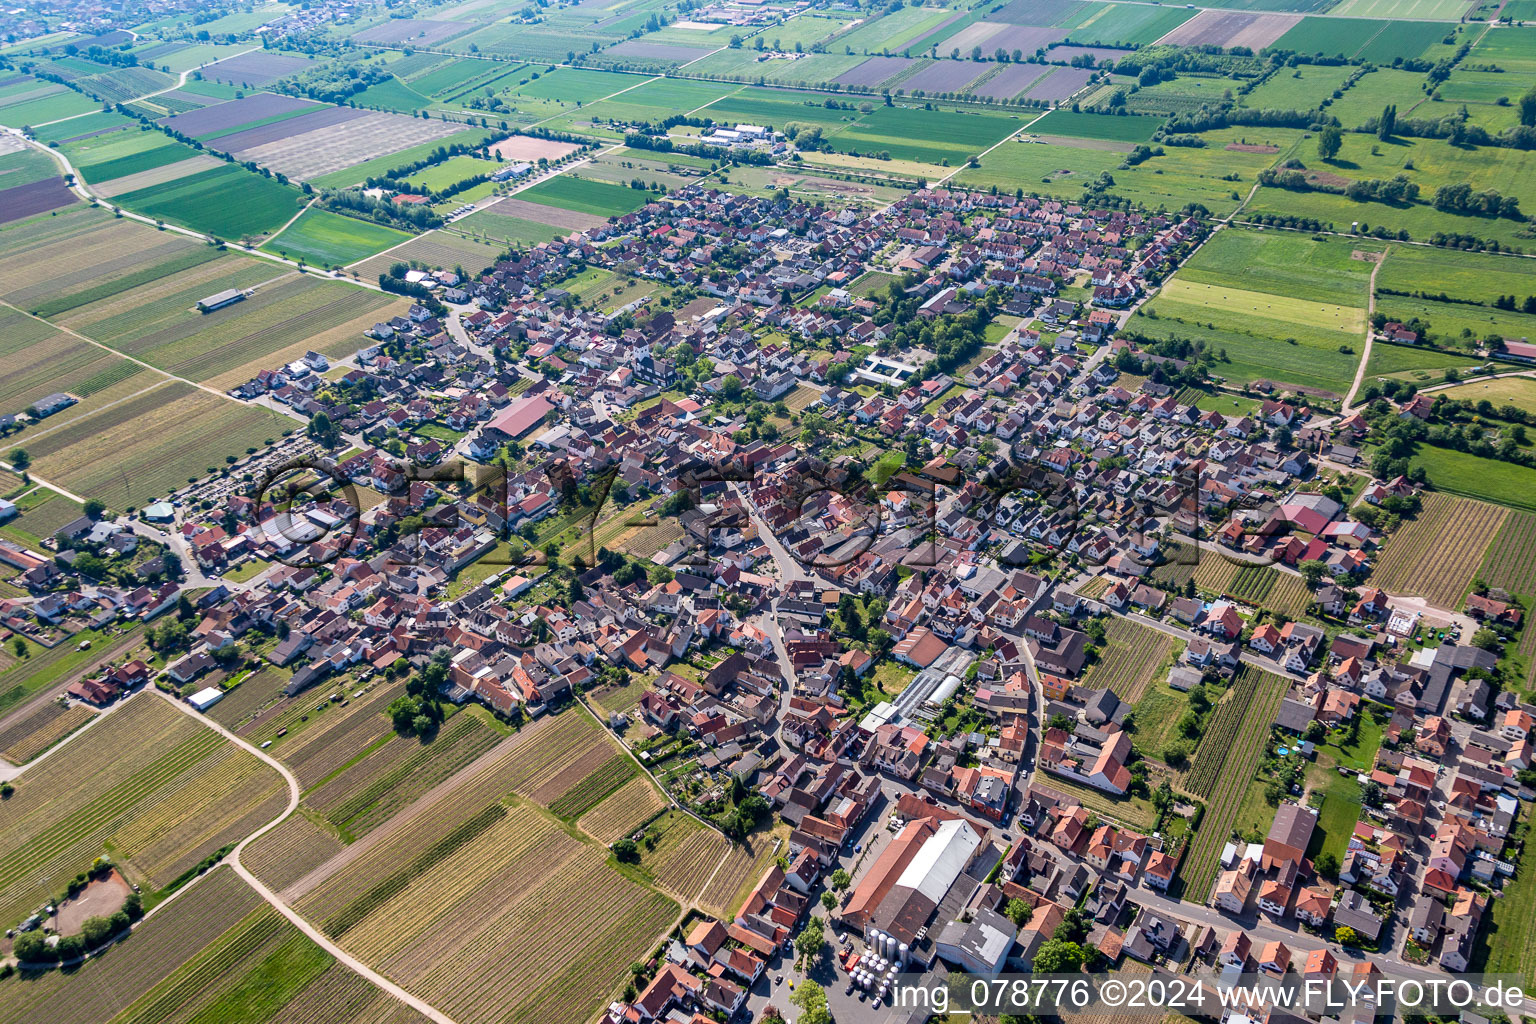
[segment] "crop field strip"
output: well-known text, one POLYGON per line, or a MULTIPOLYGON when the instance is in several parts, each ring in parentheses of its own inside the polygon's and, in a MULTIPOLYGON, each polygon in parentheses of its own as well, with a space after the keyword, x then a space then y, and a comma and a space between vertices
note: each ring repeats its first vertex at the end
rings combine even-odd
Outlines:
POLYGON ((675 905, 612 871, 603 850, 570 837, 550 815, 530 805, 489 803, 476 815, 463 801, 454 801, 429 819, 419 820, 333 877, 299 904, 350 950, 462 1021, 497 1020, 495 1008, 545 998, 548 977, 570 962, 586 965, 581 983, 589 993, 546 1020, 580 1020, 618 981, 623 966, 651 941, 676 911, 675 905), (593 921, 609 922, 594 930, 593 921))
POLYGON ((0 905, 8 918, 21 913, 89 864, 110 842, 120 862, 155 889, 166 885, 208 853, 276 816, 286 798, 280 778, 255 759, 151 695, 140 695, 59 753, 31 770, 7 804, 8 814, 0 832, 0 905))
POLYGON ((258 716, 241 734, 254 741, 273 740, 271 752, 293 772, 302 789, 309 791, 394 734, 391 722, 384 712, 390 702, 402 694, 404 687, 380 685, 372 689, 362 698, 355 698, 344 708, 334 707, 293 735, 279 738, 274 734, 283 729, 298 729, 300 717, 313 711, 314 699, 302 696, 285 699, 258 716))
POLYGON ((583 814, 577 821, 578 827, 602 844, 607 845, 634 832, 638 827, 653 817, 667 805, 649 778, 636 775, 583 814))
POLYGON ((1499 506, 1433 492, 1423 493, 1421 510, 1412 520, 1405 520, 1383 545, 1369 582, 1392 594, 1418 594, 1436 608, 1459 609, 1459 601, 1485 561, 1485 554, 1500 532, 1509 511, 1499 506))
POLYGON ((229 868, 218 868, 137 928, 131 939, 108 956, 93 960, 76 972, 51 971, 23 981, 14 978, 0 982, 0 1024, 20 1024, 43 1017, 60 1021, 111 1021, 149 990, 218 940, 221 935, 263 904, 254 891, 229 868))
POLYGON ((39 475, 74 491, 99 498, 116 507, 139 506, 207 472, 207 466, 220 464, 226 455, 240 454, 289 428, 293 421, 264 407, 242 405, 174 381, 150 392, 126 400, 96 413, 84 415, 53 434, 36 436, 25 443, 39 475))
POLYGON ((379 826, 404 806, 475 759, 496 743, 499 734, 472 716, 458 714, 428 743, 404 737, 394 738, 314 791, 307 799, 308 805, 319 811, 346 836, 361 835, 379 826))
POLYGON ((31 714, 17 721, 0 733, 0 755, 15 766, 27 763, 95 718, 97 713, 90 708, 77 704, 65 708, 54 702, 50 702, 31 714))
POLYGON ((1160 631, 1140 625, 1126 618, 1111 615, 1106 624, 1106 643, 1100 653, 1098 661, 1084 674, 1083 685, 1095 689, 1109 689, 1127 704, 1135 704, 1157 671, 1164 663, 1174 643, 1173 639, 1160 631))
POLYGON ((1490 586, 1520 597, 1524 603, 1526 620, 1520 634, 1517 651, 1526 658, 1529 668, 1524 682, 1527 688, 1536 683, 1536 627, 1529 622, 1532 599, 1536 597, 1536 514, 1522 511, 1510 511, 1488 550, 1478 576, 1490 586))
POLYGON ((645 861, 658 885, 684 904, 693 902, 730 851, 731 842, 719 832, 701 825, 691 817, 678 816, 654 851, 646 854, 645 861))
POLYGON ((237 685, 224 691, 226 695, 208 712, 206 716, 227 728, 236 729, 266 705, 279 699, 288 676, 270 666, 260 665, 237 685))
POLYGON ((1208 897, 1219 866, 1220 851, 1228 839, 1245 791, 1254 777, 1278 709, 1288 685, 1284 678, 1246 666, 1241 667, 1228 697, 1217 707, 1197 748, 1194 764, 1184 781, 1190 792, 1205 797, 1206 811, 1182 865, 1186 898, 1203 903, 1208 897))
POLYGON ((276 828, 262 836, 242 853, 242 863, 274 891, 280 891, 343 850, 344 846, 334 835, 311 820, 301 811, 291 815, 276 828))
POLYGON ((104 298, 116 293, 115 281, 139 278, 146 282, 218 256, 210 248, 184 236, 156 231, 151 227, 129 219, 118 220, 103 210, 82 206, 47 219, 0 227, 0 297, 22 308, 50 315, 78 304, 74 299, 97 287, 101 293, 90 298, 104 298), (190 252, 201 258, 191 260, 190 252))

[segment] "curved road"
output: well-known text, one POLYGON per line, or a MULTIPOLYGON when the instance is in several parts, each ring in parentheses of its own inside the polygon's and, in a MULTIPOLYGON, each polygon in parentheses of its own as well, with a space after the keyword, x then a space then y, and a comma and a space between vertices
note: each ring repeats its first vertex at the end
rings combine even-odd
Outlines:
POLYGON ((261 882, 241 861, 241 854, 248 845, 282 823, 297 809, 300 798, 300 788, 296 779, 284 765, 223 726, 162 691, 155 689, 154 693, 180 711, 239 746, 271 767, 281 775, 289 788, 289 801, 283 812, 276 818, 241 840, 230 854, 229 861, 234 871, 268 903, 309 938, 343 964, 398 1000, 410 1006, 436 1024, 457 1024, 452 1019, 433 1006, 408 992, 343 950, 319 929, 302 917, 261 882))

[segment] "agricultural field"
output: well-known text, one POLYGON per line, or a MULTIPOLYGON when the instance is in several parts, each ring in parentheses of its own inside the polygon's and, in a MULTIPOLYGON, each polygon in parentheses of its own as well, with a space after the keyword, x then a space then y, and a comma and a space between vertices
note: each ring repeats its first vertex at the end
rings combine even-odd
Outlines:
MULTIPOLYGON (((161 382, 160 378, 98 346, 61 332, 46 323, 6 307, 0 307, 0 357, 5 358, 0 371, 0 412, 19 413, 31 406, 34 401, 62 390, 82 400, 60 416, 62 421, 161 382)), ((42 431, 58 426, 50 422, 42 431)))
POLYGON ((26 764, 94 719, 98 713, 80 703, 66 707, 54 701, 17 720, 0 732, 0 756, 14 765, 26 764))
POLYGON ((225 165, 171 181, 126 193, 114 198, 125 208, 220 238, 233 240, 270 233, 283 225, 300 210, 302 195, 297 189, 253 173, 238 165, 225 165))
POLYGON ((500 736, 471 714, 457 714, 447 721, 435 735, 425 740, 396 736, 375 748, 306 794, 305 805, 323 815, 345 841, 350 841, 382 825, 426 791, 464 767, 495 744, 500 736))
POLYGON ((1387 540, 1377 558, 1370 582, 1391 594, 1409 593, 1422 596, 1434 607, 1458 609, 1463 595, 1484 562, 1484 556, 1510 512, 1498 506, 1428 491, 1422 495, 1422 508, 1414 518, 1405 521, 1387 540))
POLYGON ((1383 263, 1377 279, 1378 292, 1420 293, 1431 297, 1445 294, 1454 299, 1487 304, 1506 294, 1524 295, 1532 287, 1521 259, 1504 255, 1411 247, 1394 248, 1389 259, 1383 263))
POLYGON ((1528 511, 1536 511, 1536 470, 1519 465, 1421 443, 1412 460, 1412 466, 1423 466, 1430 483, 1437 489, 1449 493, 1528 511))
POLYGON ((1182 872, 1185 896, 1198 903, 1206 900, 1217 873, 1221 848, 1228 839, 1242 800, 1262 758, 1274 717, 1287 688, 1286 679, 1245 665, 1240 669, 1232 685, 1211 716, 1182 787, 1206 801, 1206 812, 1184 861, 1182 872))
POLYGON ((75 309, 59 319, 60 325, 182 377, 226 388, 247 379, 260 369, 296 358, 309 348, 333 357, 350 354, 367 342, 362 332, 383 317, 405 311, 402 299, 337 281, 293 272, 245 257, 231 257, 226 261, 202 265, 193 271, 144 285, 75 309), (199 298, 230 287, 255 290, 247 299, 204 315, 194 307, 199 298))
POLYGON ((260 899, 231 869, 219 867, 138 929, 122 947, 74 972, 56 972, 0 983, 9 998, 0 1018, 9 1023, 57 1013, 61 1019, 136 1022, 179 1020, 196 1022, 281 1020, 295 1024, 316 1024, 340 1014, 360 1024, 425 1024, 425 1019, 332 958, 260 899))
POLYGON ((1354 69, 1348 66, 1305 65, 1275 75, 1242 98, 1244 105, 1258 109, 1313 109, 1325 98, 1330 98, 1334 90, 1339 89, 1354 69))
POLYGON ((1380 244, 1338 240, 1316 241, 1295 233, 1227 230, 1218 233, 1161 291, 1154 302, 1133 317, 1135 328, 1155 337, 1177 334, 1205 343, 1212 352, 1225 353, 1214 372, 1238 383, 1266 379, 1329 394, 1343 395, 1353 377, 1364 340, 1366 293, 1372 263, 1355 257, 1355 252, 1379 250, 1380 244))
POLYGON ((437 269, 463 268, 468 274, 475 274, 493 265, 502 255, 503 247, 473 240, 448 231, 432 231, 414 238, 400 246, 355 265, 354 269, 366 280, 376 278, 378 274, 387 272, 392 264, 402 262, 437 269))
POLYGON ((659 887, 685 905, 694 902, 729 851, 732 844, 720 833, 701 824, 692 817, 676 811, 670 811, 648 830, 654 835, 644 843, 640 867, 659 887))
POLYGON ((396 229, 323 210, 311 208, 306 210, 286 228, 262 245, 263 250, 322 267, 339 267, 360 261, 410 240, 412 236, 396 229))
MULTIPOLYGON (((1107 172, 1114 178, 1113 193, 1152 208, 1178 209, 1198 202, 1219 216, 1234 211, 1259 173, 1279 160, 1301 136, 1294 129, 1227 129, 1203 134, 1206 147, 1164 147, 1164 153, 1126 170, 1121 163, 1132 144, 1052 136, 1048 143, 1028 141, 1004 142, 981 159, 979 168, 965 167, 956 178, 959 183, 984 188, 1017 189, 1065 199, 1081 199, 1083 188, 1107 172)), ((1040 130, 1037 123, 1029 132, 1040 130)))
POLYGON ((1228 586, 1226 594, 1242 603, 1271 610, 1294 619, 1305 613, 1311 605, 1311 595, 1303 579, 1295 574, 1283 572, 1273 567, 1253 565, 1239 568, 1228 586))
POLYGON ((578 177, 572 174, 562 174, 517 192, 516 201, 552 207, 600 218, 630 213, 651 201, 653 194, 628 186, 578 177))
POLYGON ((1367 119, 1378 116, 1386 104, 1396 102, 1406 105, 1409 100, 1422 96, 1425 76, 1421 73, 1385 68, 1381 68, 1366 74, 1327 107, 1327 112, 1337 118, 1346 130, 1361 126, 1367 119))
POLYGON ((1467 383, 1439 392, 1457 400, 1479 402, 1487 399, 1498 409, 1510 406, 1536 416, 1536 380, 1525 377, 1505 377, 1482 382, 1467 383))
POLYGON ((287 817, 279 826, 264 834, 242 852, 242 861, 262 882, 275 891, 281 891, 324 864, 345 849, 344 844, 327 828, 314 822, 311 816, 301 810, 287 817))
POLYGON ((36 434, 24 442, 38 474, 77 493, 98 498, 114 508, 137 508, 222 465, 225 455, 243 455, 247 447, 258 446, 286 431, 294 421, 263 407, 241 405, 175 381, 93 413, 81 416, 49 435, 36 434))
POLYGON ((419 143, 413 146, 358 162, 339 170, 315 175, 307 180, 315 187, 340 188, 361 183, 368 177, 383 176, 396 169, 426 158, 441 146, 476 145, 488 137, 490 132, 480 129, 461 129, 449 135, 419 143))
POLYGON ((1136 143, 1148 141, 1161 124, 1161 118, 1135 115, 1119 116, 1079 113, 1066 110, 1055 110, 1031 124, 1030 132, 1037 135, 1055 135, 1089 139, 1136 143))
POLYGON ((450 798, 439 799, 396 827, 386 829, 357 856, 298 895, 299 908, 345 948, 465 1024, 501 1021, 580 1022, 617 991, 627 967, 675 919, 678 905, 612 869, 604 848, 572 836, 555 817, 507 790, 540 791, 560 775, 572 742, 588 736, 612 750, 595 724, 575 711, 526 727, 496 762, 467 781, 461 773, 450 798))
POLYGON ((1318 240, 1299 233, 1235 228, 1217 232, 1183 267, 1178 277, 1205 285, 1228 285, 1282 297, 1311 300, 1338 306, 1364 308, 1373 264, 1355 257, 1357 253, 1381 252, 1381 242, 1331 239, 1318 240))
POLYGON ((110 847, 120 868, 152 890, 168 886, 210 853, 278 816, 288 795, 277 773, 151 692, 139 694, 64 749, 28 771, 7 803, 7 815, 0 829, 0 918, 16 921, 110 847))
POLYGON ((600 843, 607 845, 632 833, 662 810, 667 804, 648 777, 635 776, 585 812, 577 821, 578 827, 600 843))
POLYGON ((1106 642, 1097 660, 1084 673, 1082 685, 1094 689, 1109 689, 1127 704, 1136 704, 1154 678, 1166 672, 1174 641, 1166 634, 1118 616, 1111 616, 1106 621, 1106 642))
POLYGON ((84 301, 107 297, 124 288, 163 277, 217 258, 220 254, 192 239, 172 233, 157 232, 152 227, 125 218, 120 220, 103 210, 80 206, 48 218, 0 226, 0 298, 32 314, 51 317, 84 301))

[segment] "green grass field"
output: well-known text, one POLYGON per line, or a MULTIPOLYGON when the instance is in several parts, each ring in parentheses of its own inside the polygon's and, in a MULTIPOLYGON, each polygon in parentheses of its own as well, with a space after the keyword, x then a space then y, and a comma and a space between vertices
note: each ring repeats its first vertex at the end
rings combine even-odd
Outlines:
POLYGON ((466 237, 472 236, 515 247, 526 247, 569 234, 570 230, 539 222, 498 214, 493 209, 479 211, 454 224, 448 234, 462 234, 466 237))
POLYGON ((1432 485, 1451 494, 1484 500, 1520 510, 1536 511, 1536 470, 1505 462, 1483 458, 1458 451, 1421 444, 1411 460, 1414 468, 1423 467, 1432 485))
POLYGON ((31 99, 0 106, 0 124, 15 127, 34 126, 99 110, 100 106, 91 99, 60 86, 57 92, 31 99))
POLYGON ((1378 297, 1378 311, 1399 321, 1416 317, 1429 322, 1428 339, 1440 345, 1448 346, 1459 345, 1468 339, 1485 339, 1495 336, 1514 338, 1536 338, 1536 315, 1498 310, 1488 306, 1444 302, 1392 295, 1378 297))
POLYGON ((1188 281, 1245 289, 1290 299, 1311 300, 1363 309, 1367 305, 1369 281, 1373 263, 1352 258, 1355 252, 1379 252, 1384 246, 1379 242, 1310 237, 1296 232, 1231 228, 1216 232, 1182 268, 1178 278, 1188 281))
POLYGON ((1536 71, 1536 27, 1501 27, 1487 32, 1474 47, 1469 57, 1469 62, 1496 64, 1507 72, 1531 73, 1536 71))
POLYGON ((1467 0, 1345 0, 1329 12, 1336 15, 1347 15, 1370 18, 1399 18, 1450 21, 1455 21, 1468 11, 1470 4, 1467 0))
POLYGON ((192 158, 198 154, 196 150, 171 140, 159 132, 124 131, 64 145, 60 147, 84 180, 90 183, 98 183, 192 158))
MULTIPOLYGON (((1354 69, 1347 66, 1304 65, 1293 69, 1282 70, 1243 98, 1243 106, 1259 109, 1296 109, 1303 110, 1315 108, 1341 86, 1354 69)), ((1331 21, 1335 19, 1315 19, 1331 21)))
POLYGON ((1427 79, 1423 73, 1389 69, 1379 69, 1364 76, 1328 106, 1327 112, 1338 118, 1346 129, 1359 126, 1369 118, 1378 116, 1385 105, 1396 102, 1402 110, 1423 94, 1421 86, 1427 79))
POLYGON ((353 102, 359 107, 378 108, 399 113, 414 113, 431 106, 432 102, 429 98, 417 92, 398 78, 391 76, 361 92, 353 97, 353 102))
POLYGON ((1187 278, 1177 278, 1164 286, 1157 300, 1160 314, 1186 320, 1211 322, 1235 328, 1246 326, 1275 337, 1288 330, 1300 330, 1304 333, 1321 332, 1327 334, 1337 333, 1360 340, 1364 329, 1364 313, 1360 308, 1320 302, 1316 300, 1234 288, 1228 285, 1203 283, 1187 278))
POLYGON ((634 212, 653 198, 651 193, 621 185, 582 178, 564 174, 552 178, 517 193, 516 199, 604 217, 634 212))
POLYGON ((1536 416, 1536 380, 1523 377, 1507 377, 1484 382, 1475 382, 1448 389, 1444 393, 1450 397, 1460 400, 1473 401, 1488 400, 1501 409, 1504 405, 1512 405, 1536 416))
POLYGON ((1056 135, 1091 139, 1137 143, 1148 141, 1162 122, 1159 118, 1141 115, 1120 116, 1071 112, 1064 108, 1053 111, 1030 126, 1030 133, 1042 135, 1056 135))
POLYGON ((298 189, 248 171, 242 166, 231 164, 125 194, 114 200, 126 208, 222 238, 236 240, 244 236, 264 234, 276 230, 298 211, 303 197, 298 189))
POLYGON ((1347 391, 1358 364, 1359 355, 1339 352, 1337 346, 1310 340, 1306 344, 1299 338, 1294 346, 1283 339, 1304 333, 1292 325, 1290 333, 1275 337, 1256 332, 1253 326, 1246 323, 1239 329, 1206 326, 1210 319, 1189 322, 1161 316, 1155 319, 1137 314, 1129 323, 1130 328, 1153 338, 1177 337, 1199 342, 1219 357, 1212 372, 1232 384, 1245 384, 1257 380, 1266 380, 1329 392, 1341 396, 1347 391))
POLYGON ((496 171, 502 164, 498 161, 480 159, 467 155, 460 155, 412 173, 406 180, 414 187, 438 191, 464 180, 496 171))
POLYGON ((1191 18, 1195 12, 1180 8, 1158 8, 1150 5, 1097 3, 1086 5, 1089 9, 1085 17, 1069 30, 1068 43, 1143 46, 1151 43, 1191 18))
POLYGON ((1027 193, 1074 199, 1103 172, 1110 173, 1115 183, 1110 192, 1149 208, 1181 209, 1192 202, 1200 204, 1219 217, 1235 210, 1260 171, 1282 159, 1302 133, 1285 129, 1226 129, 1205 133, 1206 147, 1164 147, 1164 154, 1127 169, 1120 169, 1125 154, 1104 148, 1009 141, 981 158, 979 168, 964 168, 956 178, 957 183, 983 188, 1022 189, 1027 193), (1246 144, 1264 149, 1259 152, 1232 150, 1226 147, 1246 144))
POLYGON ((1378 291, 1421 292, 1431 295, 1447 294, 1450 298, 1491 304, 1498 297, 1509 294, 1520 296, 1536 292, 1536 282, 1531 281, 1528 260, 1511 256, 1399 245, 1382 265, 1377 278, 1378 291))
POLYGON ((311 208, 302 213, 292 224, 262 246, 264 250, 323 267, 343 266, 361 260, 406 241, 413 237, 402 231, 328 211, 311 208))

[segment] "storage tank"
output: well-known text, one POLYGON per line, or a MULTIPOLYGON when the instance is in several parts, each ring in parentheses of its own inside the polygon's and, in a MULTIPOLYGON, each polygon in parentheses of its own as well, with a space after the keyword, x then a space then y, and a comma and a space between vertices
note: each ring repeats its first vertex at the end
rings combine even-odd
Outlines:
POLYGON ((886 950, 884 954, 887 960, 894 959, 898 951, 898 945, 897 940, 892 936, 886 935, 886 950))
POLYGON ((903 942, 898 944, 898 955, 897 962, 903 965, 907 962, 909 951, 909 947, 907 943, 903 942))

